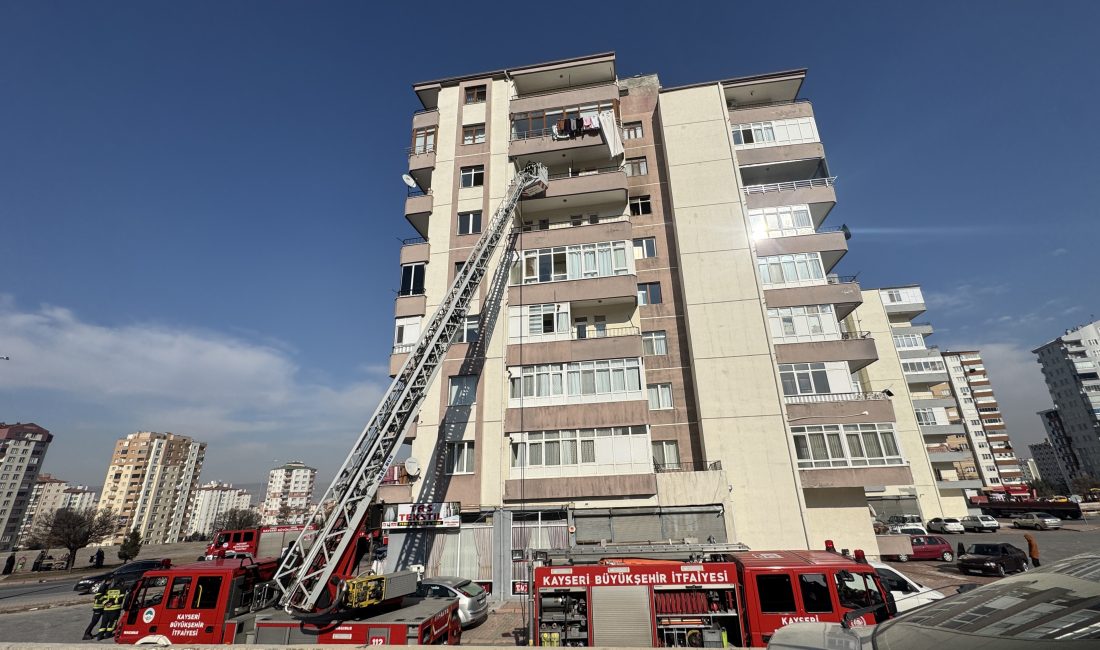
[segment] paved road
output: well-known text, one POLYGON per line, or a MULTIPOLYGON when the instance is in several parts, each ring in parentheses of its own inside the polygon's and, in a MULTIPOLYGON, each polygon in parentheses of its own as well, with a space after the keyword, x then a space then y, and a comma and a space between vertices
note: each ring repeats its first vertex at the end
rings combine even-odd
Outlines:
POLYGON ((40 582, 22 582, 14 584, 0 583, 0 609, 7 610, 19 607, 26 607, 87 598, 90 602, 91 596, 81 596, 72 590, 78 578, 40 582))
MULTIPOLYGON (((74 644, 95 642, 81 642, 83 632, 91 617, 90 605, 75 606, 61 607, 11 614, 0 615, 0 638, 9 642, 44 642, 74 644)), ((114 645, 110 640, 105 640, 99 643, 114 645)))

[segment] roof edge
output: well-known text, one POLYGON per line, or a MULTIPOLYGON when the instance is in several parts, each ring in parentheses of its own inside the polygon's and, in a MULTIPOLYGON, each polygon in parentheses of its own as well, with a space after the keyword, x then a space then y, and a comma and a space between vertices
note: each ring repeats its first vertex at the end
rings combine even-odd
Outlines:
MULTIPOLYGON (((798 68, 775 72, 716 80, 700 82, 666 88, 661 88, 660 93, 701 87, 718 84, 726 86, 737 85, 743 85, 781 79, 786 77, 799 76, 803 81, 808 72, 808 68, 798 68)), ((801 82, 799 88, 799 93, 801 90, 801 82)))
POLYGON ((428 86, 455 83, 471 79, 503 76, 513 73, 522 72, 528 69, 559 65, 615 56, 615 51, 603 52, 557 60, 542 62, 478 73, 461 75, 419 82, 412 84, 414 92, 420 88, 428 86))

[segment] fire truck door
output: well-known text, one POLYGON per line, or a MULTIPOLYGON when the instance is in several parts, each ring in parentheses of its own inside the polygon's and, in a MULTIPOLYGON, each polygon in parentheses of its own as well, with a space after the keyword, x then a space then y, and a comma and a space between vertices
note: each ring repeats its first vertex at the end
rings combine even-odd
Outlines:
POLYGON ((653 616, 650 599, 650 588, 646 586, 604 586, 591 588, 591 601, 589 608, 592 624, 592 646, 617 647, 652 647, 654 643, 653 636, 653 616))

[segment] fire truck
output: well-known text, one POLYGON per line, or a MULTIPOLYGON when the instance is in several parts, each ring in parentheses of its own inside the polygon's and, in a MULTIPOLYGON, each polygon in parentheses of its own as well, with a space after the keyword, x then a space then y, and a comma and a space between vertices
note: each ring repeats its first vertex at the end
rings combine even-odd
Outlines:
POLYGON ((218 531, 201 559, 229 558, 246 556, 254 558, 278 556, 291 543, 303 536, 307 530, 315 530, 314 526, 294 525, 277 525, 256 528, 218 531))
POLYGON ((258 531, 230 531, 220 554, 216 547, 210 561, 147 572, 128 594, 114 638, 121 643, 165 642, 176 643, 292 643, 417 644, 458 643, 461 632, 456 599, 414 597, 420 578, 414 571, 380 575, 359 571, 361 561, 370 550, 375 534, 366 534, 377 491, 415 419, 450 347, 463 326, 500 243, 509 230, 508 246, 491 278, 491 289, 505 284, 516 239, 513 215, 521 198, 545 191, 549 185, 546 165, 533 164, 517 172, 500 205, 430 319, 423 332, 305 525, 316 528, 315 535, 289 543, 278 558, 224 557, 232 543, 260 552, 258 531))
POLYGON ((852 558, 841 554, 828 542, 824 551, 760 551, 726 550, 722 545, 604 548, 547 552, 545 565, 534 569, 534 644, 555 647, 618 646, 653 647, 764 647, 775 630, 793 622, 843 622, 856 626, 873 625, 894 615, 897 607, 860 550, 852 558))

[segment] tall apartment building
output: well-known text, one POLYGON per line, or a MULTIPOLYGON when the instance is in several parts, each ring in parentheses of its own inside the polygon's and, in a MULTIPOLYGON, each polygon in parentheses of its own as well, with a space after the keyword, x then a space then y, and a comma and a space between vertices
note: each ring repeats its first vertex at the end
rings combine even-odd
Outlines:
MULTIPOLYGON (((1067 458, 1070 451, 1079 465, 1078 473, 1100 478, 1100 374, 1097 367, 1100 362, 1100 320, 1065 331, 1064 335, 1033 350, 1038 357, 1051 398, 1057 410, 1061 431, 1058 441, 1053 434, 1049 437, 1055 448, 1066 447, 1061 453, 1067 458)), ((1050 424, 1044 416, 1044 424, 1050 433, 1050 424)))
POLYGON ((1030 484, 1041 479, 1041 474, 1039 470, 1038 465, 1034 458, 1024 458, 1020 460, 1020 466, 1024 482, 1030 484))
POLYGON ((26 511, 18 533, 17 542, 22 542, 28 539, 29 534, 40 526, 59 508, 64 498, 64 492, 69 486, 64 480, 58 479, 47 473, 40 473, 36 479, 30 495, 26 511))
POLYGON ((1070 481, 1065 474, 1056 449, 1048 439, 1029 445, 1039 478, 1048 483, 1063 494, 1071 493, 1070 481))
POLYGON ((47 451, 53 437, 49 431, 33 423, 18 423, 12 424, 0 423, 0 551, 11 549, 17 543, 23 521, 47 451))
POLYGON ((1021 470, 1010 439, 988 373, 978 350, 944 352, 943 357, 947 365, 952 391, 957 402, 955 414, 962 422, 972 443, 978 470, 985 486, 995 488, 1002 486, 1009 492, 1022 493, 1026 492, 1021 470))
POLYGON ((663 89, 655 75, 618 80, 614 54, 599 55, 414 84, 423 109, 413 115, 408 171, 418 185, 406 200, 405 215, 419 236, 403 245, 391 373, 397 372, 518 170, 530 163, 546 164, 551 176, 546 192, 522 200, 516 215, 514 252, 499 250, 492 265, 508 264, 504 286, 484 285, 464 331, 450 351, 399 457, 417 458, 423 475, 395 479, 379 493, 384 502, 460 502, 463 521, 459 535, 392 535, 390 556, 483 580, 507 593, 518 576, 508 559, 513 547, 681 539, 741 541, 757 548, 818 548, 826 537, 850 548, 874 548, 865 485, 912 485, 908 450, 897 442, 891 401, 861 395, 851 376, 878 358, 870 335, 842 330, 839 323, 863 300, 856 281, 832 273, 849 245, 841 227, 823 225, 837 199, 811 104, 798 96, 805 69, 663 89), (594 118, 607 110, 614 114, 614 130, 594 118), (499 313, 481 307, 500 296, 499 313))
POLYGON ((268 525, 279 524, 301 524, 308 515, 312 504, 317 470, 299 461, 293 461, 270 470, 263 510, 263 523, 268 525))
POLYGON ((1053 450, 1058 471, 1054 473, 1053 466, 1049 467, 1052 471, 1051 475, 1058 477, 1067 488, 1073 480, 1083 474, 1079 460, 1057 409, 1047 409, 1038 413, 1047 435, 1047 441, 1053 450))
POLYGON ((138 530, 145 544, 176 543, 184 535, 188 515, 192 508, 207 443, 196 441, 189 437, 172 433, 136 432, 119 439, 116 443, 104 482, 103 492, 98 505, 99 509, 110 508, 118 517, 118 529, 110 541, 119 542, 129 531, 138 530))
POLYGON ((189 536, 194 534, 211 535, 214 531, 216 521, 223 513, 236 509, 249 509, 251 505, 251 494, 244 489, 236 488, 229 484, 212 481, 202 485, 197 489, 194 503, 185 534, 189 536))

